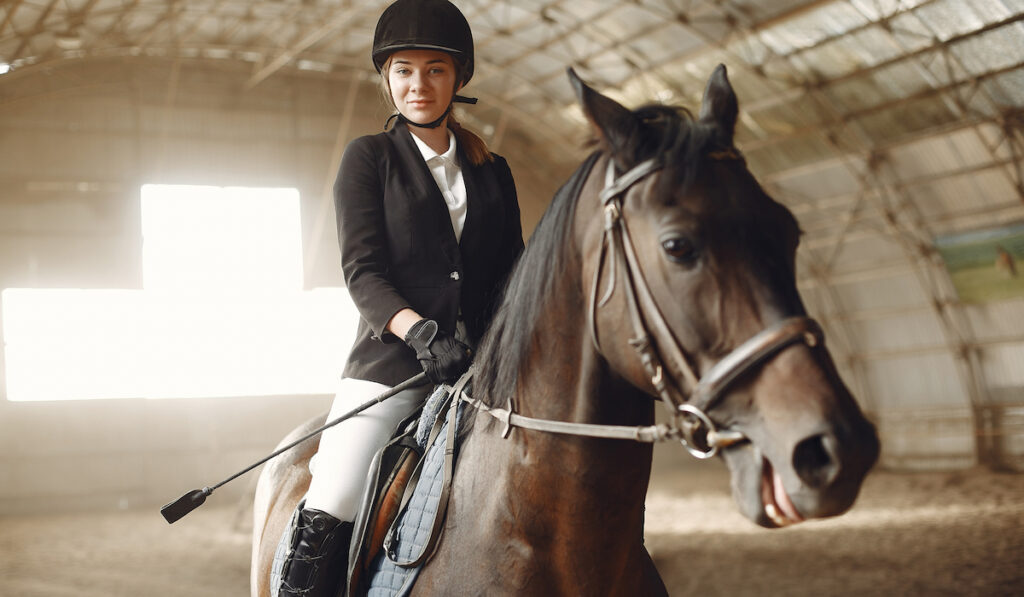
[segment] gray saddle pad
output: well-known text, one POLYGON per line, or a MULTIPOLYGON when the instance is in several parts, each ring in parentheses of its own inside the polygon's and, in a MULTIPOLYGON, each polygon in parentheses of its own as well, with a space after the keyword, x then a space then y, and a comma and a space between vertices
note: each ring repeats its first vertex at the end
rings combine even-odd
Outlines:
MULTIPOLYGON (((429 540, 434 518, 438 511, 443 480, 443 469, 449 421, 444 420, 448 410, 438 411, 449 393, 440 385, 429 397, 423 410, 424 416, 420 419, 416 434, 416 440, 425 450, 421 465, 420 477, 405 508, 399 515, 395 525, 390 554, 384 549, 370 567, 369 597, 387 597, 408 595, 420 569, 400 566, 395 562, 408 562, 417 559, 429 540), (431 445, 427 446, 434 421, 436 417, 441 417, 441 428, 431 445)), ((455 417, 455 424, 457 428, 462 407, 460 404, 455 417)))

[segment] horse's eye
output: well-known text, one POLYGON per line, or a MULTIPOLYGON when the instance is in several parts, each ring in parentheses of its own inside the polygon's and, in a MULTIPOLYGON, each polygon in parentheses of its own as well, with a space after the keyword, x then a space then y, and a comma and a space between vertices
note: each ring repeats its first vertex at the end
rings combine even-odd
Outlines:
POLYGON ((696 262, 699 256, 699 252, 695 244, 689 239, 685 237, 670 237, 662 240, 661 243, 663 249, 670 260, 674 262, 686 265, 691 265, 696 262))

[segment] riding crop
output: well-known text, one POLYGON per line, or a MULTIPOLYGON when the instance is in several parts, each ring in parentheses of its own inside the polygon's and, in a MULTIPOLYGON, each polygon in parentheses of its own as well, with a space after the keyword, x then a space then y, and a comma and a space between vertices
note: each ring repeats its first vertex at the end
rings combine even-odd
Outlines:
POLYGON ((336 418, 304 436, 277 450, 224 480, 212 486, 190 491, 176 500, 163 506, 160 511, 169 524, 175 522, 203 504, 208 496, 217 489, 270 460, 328 429, 397 394, 407 389, 421 385, 427 381, 426 373, 420 373, 397 385, 391 389, 336 418))

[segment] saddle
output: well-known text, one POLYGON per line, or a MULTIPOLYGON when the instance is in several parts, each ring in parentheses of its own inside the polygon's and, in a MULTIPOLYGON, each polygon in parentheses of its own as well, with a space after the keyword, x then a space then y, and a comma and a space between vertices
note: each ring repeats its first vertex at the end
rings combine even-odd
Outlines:
POLYGON ((426 401, 422 409, 404 421, 395 437, 377 453, 371 465, 365 492, 355 521, 348 565, 348 595, 401 595, 410 588, 420 567, 432 554, 438 542, 447 507, 451 476, 454 469, 455 439, 458 426, 458 401, 452 398, 460 392, 465 381, 461 380, 454 388, 439 385, 426 401))

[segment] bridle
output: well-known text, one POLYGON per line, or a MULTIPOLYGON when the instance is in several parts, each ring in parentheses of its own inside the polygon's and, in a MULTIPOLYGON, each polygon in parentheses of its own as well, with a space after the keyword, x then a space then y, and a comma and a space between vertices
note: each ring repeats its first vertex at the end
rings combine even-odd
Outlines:
MULTIPOLYGON (((608 158, 605 185, 599 196, 603 206, 604 228, 598 264, 592 281, 588 313, 588 326, 595 347, 601 355, 596 322, 598 310, 611 299, 620 279, 634 335, 629 340, 643 367, 647 378, 668 410, 669 423, 645 427, 602 425, 545 420, 516 415, 512 403, 505 409, 488 406, 459 392, 461 399, 505 422, 505 434, 515 427, 567 434, 626 439, 648 442, 678 439, 691 454, 700 459, 712 458, 721 449, 746 441, 747 437, 737 430, 720 428, 708 414, 724 396, 732 383, 742 375, 767 361, 792 344, 801 343, 813 348, 823 342, 823 331, 813 319, 803 316, 785 318, 772 324, 743 343, 719 361, 702 376, 698 376, 661 312, 643 276, 623 210, 623 201, 629 189, 665 166, 659 159, 647 159, 617 177, 614 160, 608 158), (608 253, 610 266, 607 289, 599 300, 598 293, 608 253), (681 374, 690 390, 688 398, 666 370, 681 374)), ((732 149, 711 153, 712 159, 739 159, 738 153, 732 149)))
MULTIPOLYGON (((629 343, 638 355, 648 379, 669 411, 669 423, 649 426, 625 426, 578 423, 526 417, 515 413, 512 401, 504 408, 490 406, 469 396, 464 390, 474 372, 472 368, 453 385, 447 387, 450 399, 447 415, 448 431, 440 493, 440 502, 431 531, 418 557, 408 561, 398 561, 391 548, 396 524, 389 529, 385 545, 387 556, 402 567, 414 567, 428 559, 436 547, 448 502, 454 470, 456 415, 459 403, 465 402, 505 423, 503 438, 515 427, 554 433, 601 438, 626 439, 649 443, 678 439, 691 454, 700 459, 712 458, 719 450, 748 440, 740 431, 719 427, 708 414, 721 399, 732 382, 753 368, 765 362, 790 345, 802 342, 813 348, 823 342, 823 332, 814 320, 801 316, 786 318, 774 323, 743 343, 710 368, 703 377, 698 377, 660 311, 643 276, 622 208, 624 198, 631 187, 664 166, 659 160, 645 160, 617 178, 613 161, 609 158, 604 189, 600 193, 604 216, 604 229, 598 264, 593 277, 588 314, 588 325, 594 345, 601 355, 596 323, 597 311, 607 303, 618 286, 616 272, 622 270, 622 286, 634 334, 629 343), (666 374, 663 356, 682 374, 691 389, 688 400, 666 374), (607 290, 601 299, 597 298, 606 256, 610 250, 612 267, 607 290)), ((738 158, 733 150, 711 154, 712 159, 738 158)), ((582 179, 586 178, 595 161, 589 158, 582 179)), ((428 445, 433 445, 433 430, 428 445)), ((404 511, 407 497, 399 510, 404 511)))

